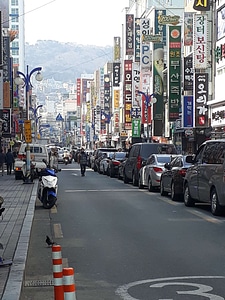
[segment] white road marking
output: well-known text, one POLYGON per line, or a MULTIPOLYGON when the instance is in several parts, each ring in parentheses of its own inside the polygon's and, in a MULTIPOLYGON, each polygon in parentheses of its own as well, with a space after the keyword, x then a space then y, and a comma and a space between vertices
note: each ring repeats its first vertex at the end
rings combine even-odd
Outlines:
POLYGON ((65 190, 65 193, 69 193, 82 192, 132 192, 135 190, 133 189, 103 189, 105 190, 101 189, 103 190, 93 189, 78 189, 74 190, 74 189, 72 190, 65 190))
MULTIPOLYGON (((126 300, 140 300, 137 298, 135 298, 129 295, 129 289, 134 287, 140 285, 156 282, 163 282, 157 284, 157 283, 153 285, 150 285, 150 287, 160 287, 161 284, 161 286, 171 284, 169 285, 177 284, 174 280, 182 280, 203 279, 224 279, 225 277, 223 276, 186 276, 182 277, 178 277, 160 278, 154 279, 144 280, 133 282, 120 286, 115 292, 115 294, 119 296, 121 299, 126 300), (170 283, 166 282, 166 284, 165 281, 170 281, 170 283)), ((183 282, 183 285, 186 286, 187 284, 191 286, 195 286, 198 285, 199 289, 191 291, 186 291, 187 294, 191 294, 195 296, 200 294, 201 292, 201 296, 204 296, 207 300, 207 298, 211 300, 224 300, 224 298, 220 296, 212 294, 208 294, 205 290, 213 290, 213 288, 207 285, 203 286, 195 283, 191 283, 183 282)), ((172 299, 166 299, 168 298, 162 299, 162 298, 158 300, 174 300, 172 299)), ((182 286, 182 282, 177 283, 182 286)), ((180 293, 185 293, 185 290, 180 293)))

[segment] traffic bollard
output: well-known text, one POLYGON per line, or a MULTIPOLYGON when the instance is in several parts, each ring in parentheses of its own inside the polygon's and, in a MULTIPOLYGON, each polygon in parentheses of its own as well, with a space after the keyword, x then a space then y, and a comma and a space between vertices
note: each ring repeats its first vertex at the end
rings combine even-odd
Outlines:
POLYGON ((74 279, 74 269, 72 268, 63 268, 63 277, 64 295, 64 300, 76 300, 76 289, 74 279))
POLYGON ((54 292, 54 300, 64 300, 64 294, 63 281, 62 262, 61 246, 59 245, 53 245, 52 248, 52 256, 53 270, 53 274, 54 292))

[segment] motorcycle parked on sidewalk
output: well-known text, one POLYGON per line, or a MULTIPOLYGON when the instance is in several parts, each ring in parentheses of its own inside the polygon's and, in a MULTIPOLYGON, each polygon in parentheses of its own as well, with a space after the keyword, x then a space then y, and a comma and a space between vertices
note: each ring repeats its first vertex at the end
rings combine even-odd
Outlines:
POLYGON ((56 203, 57 199, 58 179, 56 175, 57 172, 61 171, 61 169, 54 168, 50 168, 49 164, 48 166, 46 159, 42 161, 46 163, 46 168, 40 172, 39 177, 38 194, 38 198, 42 203, 44 208, 49 209, 51 209, 56 203))

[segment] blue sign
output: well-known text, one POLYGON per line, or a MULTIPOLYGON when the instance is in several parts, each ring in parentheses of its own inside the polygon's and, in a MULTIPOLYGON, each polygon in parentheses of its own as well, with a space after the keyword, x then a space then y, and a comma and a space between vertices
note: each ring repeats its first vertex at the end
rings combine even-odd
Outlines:
POLYGON ((60 113, 59 113, 56 118, 56 121, 64 121, 64 120, 60 113))

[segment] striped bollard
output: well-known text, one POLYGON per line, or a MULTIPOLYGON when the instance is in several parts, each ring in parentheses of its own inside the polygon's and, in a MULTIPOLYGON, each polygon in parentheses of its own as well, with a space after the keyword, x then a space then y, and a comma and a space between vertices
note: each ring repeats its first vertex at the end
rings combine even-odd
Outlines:
POLYGON ((54 292, 54 300, 64 300, 63 278, 62 265, 62 261, 61 246, 59 245, 53 245, 52 248, 52 256, 53 270, 53 274, 54 292))
POLYGON ((74 279, 74 269, 72 268, 63 268, 63 276, 64 294, 64 300, 76 300, 76 289, 74 279))

